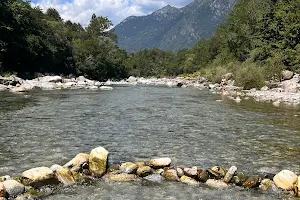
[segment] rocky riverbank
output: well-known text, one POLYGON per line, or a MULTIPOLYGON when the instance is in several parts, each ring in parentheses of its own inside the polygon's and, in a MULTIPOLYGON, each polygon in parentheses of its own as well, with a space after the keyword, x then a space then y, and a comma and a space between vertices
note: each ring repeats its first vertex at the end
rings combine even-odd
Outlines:
POLYGON ((56 164, 50 167, 41 167, 30 169, 24 172, 18 177, 11 177, 7 175, 0 177, 0 200, 11 199, 16 199, 20 200, 40 198, 54 193, 55 189, 62 186, 66 187, 74 184, 91 183, 96 181, 115 182, 141 182, 144 184, 162 184, 165 182, 180 182, 195 187, 200 186, 208 187, 214 189, 221 189, 225 190, 234 187, 238 187, 255 190, 272 195, 280 195, 288 197, 296 196, 300 196, 300 177, 293 172, 285 169, 277 174, 248 175, 240 171, 234 165, 228 168, 220 166, 216 166, 209 169, 202 169, 197 166, 192 167, 180 166, 173 166, 171 158, 157 158, 142 162, 128 162, 113 164, 108 163, 109 152, 104 147, 99 147, 92 150, 90 154, 80 153, 63 166, 56 164))
POLYGON ((26 92, 37 89, 44 90, 73 89, 109 90, 112 90, 114 85, 139 85, 137 84, 187 88, 189 87, 201 89, 199 90, 207 89, 215 93, 239 103, 252 97, 256 101, 269 102, 277 107, 281 105, 300 105, 300 75, 289 71, 282 71, 282 77, 283 77, 281 81, 269 81, 265 82, 265 86, 260 89, 243 90, 243 88, 236 86, 233 74, 229 73, 224 75, 220 83, 214 83, 210 82, 205 78, 200 76, 196 78, 186 78, 182 77, 170 78, 157 78, 129 77, 128 79, 119 81, 113 81, 109 80, 105 82, 90 80, 82 76, 75 78, 64 78, 60 76, 47 76, 41 77, 31 80, 25 80, 15 76, 5 77, 0 77, 0 91, 8 91, 18 93, 26 92))

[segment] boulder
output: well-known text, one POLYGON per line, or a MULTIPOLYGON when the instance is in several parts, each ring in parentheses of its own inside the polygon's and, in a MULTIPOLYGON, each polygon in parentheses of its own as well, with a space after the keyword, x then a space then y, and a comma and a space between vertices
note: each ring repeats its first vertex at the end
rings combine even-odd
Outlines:
POLYGON ((54 172, 56 172, 58 170, 63 168, 63 167, 57 164, 55 164, 51 166, 50 169, 54 172))
POLYGON ((295 93, 299 91, 299 86, 297 82, 299 81, 294 81, 293 79, 291 80, 287 80, 282 82, 282 85, 284 92, 295 93))
POLYGON ((260 184, 259 187, 263 192, 267 191, 272 187, 272 183, 273 185, 274 183, 272 180, 268 179, 263 179, 260 184))
POLYGON ((184 176, 184 172, 182 168, 178 167, 176 168, 178 177, 180 177, 184 176))
POLYGON ((25 190, 25 186, 24 185, 20 183, 15 180, 7 180, 3 182, 3 184, 6 189, 6 193, 7 193, 9 197, 14 197, 18 195, 23 194, 25 190))
POLYGON ((120 165, 118 164, 112 164, 108 167, 107 172, 109 173, 116 172, 114 171, 119 171, 120 169, 120 165))
POLYGON ((258 177, 250 177, 243 183, 243 187, 246 188, 254 188, 258 187, 261 181, 262 180, 258 177))
POLYGON ((183 171, 184 171, 184 175, 192 178, 197 178, 198 172, 198 171, 197 167, 192 167, 194 168, 184 168, 183 171))
POLYGON ((220 177, 225 177, 225 176, 227 172, 225 168, 224 167, 216 166, 212 168, 211 169, 211 170, 218 174, 220 177))
POLYGON ((69 89, 76 86, 76 83, 74 82, 67 82, 63 84, 62 83, 62 88, 67 89, 69 89))
POLYGON ((231 182, 232 183, 233 183, 239 186, 242 186, 248 178, 248 177, 243 174, 245 173, 239 172, 238 171, 237 175, 232 177, 231 182))
POLYGON ((293 78, 294 73, 290 71, 286 70, 285 70, 283 71, 282 72, 282 79, 285 80, 289 80, 293 78))
POLYGON ((79 82, 85 82, 87 79, 83 76, 79 76, 76 80, 77 82, 81 81, 79 82))
POLYGON ((150 182, 158 183, 162 183, 165 179, 164 177, 158 174, 154 174, 144 177, 144 180, 146 180, 150 182))
POLYGON ((148 166, 142 166, 144 167, 139 167, 137 170, 137 175, 141 177, 145 177, 151 174, 152 172, 152 168, 148 166))
POLYGON ((130 76, 127 80, 127 82, 132 83, 137 82, 138 79, 136 77, 132 76, 130 76))
POLYGON ((123 173, 132 174, 136 173, 138 166, 134 163, 131 162, 127 162, 123 164, 120 166, 120 169, 123 173))
POLYGON ((135 164, 139 167, 144 167, 145 166, 145 162, 136 162, 135 164))
POLYGON ((224 178, 224 182, 227 183, 229 183, 237 170, 237 167, 235 166, 234 166, 230 167, 230 168, 226 174, 224 178))
POLYGON ((60 181, 59 182, 65 185, 71 185, 76 183, 76 182, 71 171, 65 168, 61 168, 61 169, 56 170, 55 174, 56 178, 60 181))
POLYGON ((137 176, 133 174, 121 173, 123 174, 117 174, 109 175, 108 178, 109 180, 119 182, 124 182, 135 181, 137 180, 137 176))
POLYGON ((71 170, 72 171, 77 171, 75 172, 79 171, 85 167, 87 167, 89 163, 89 156, 91 155, 83 153, 80 153, 78 154, 71 160, 62 167, 67 168, 71 170))
POLYGON ((34 168, 26 171, 21 174, 23 180, 23 184, 28 185, 36 186, 40 186, 48 184, 51 184, 55 182, 55 176, 53 172, 50 168, 46 167, 37 167, 39 168, 34 168))
POLYGON ((275 177, 273 179, 274 182, 277 187, 286 190, 293 190, 294 186, 297 182, 298 178, 296 174, 294 172, 287 170, 282 170, 282 171, 275 175, 275 177))
POLYGON ((209 186, 210 187, 220 189, 224 189, 229 187, 228 184, 220 180, 208 179, 205 184, 209 186))
POLYGON ((199 185, 199 182, 192 178, 187 176, 183 176, 180 178, 180 182, 190 185, 199 185))
POLYGON ((159 158, 157 159, 153 159, 147 162, 146 164, 151 167, 154 168, 158 168, 169 167, 171 163, 171 159, 169 158, 159 158))
POLYGON ((199 181, 205 183, 209 178, 209 173, 205 170, 198 170, 198 177, 199 181))
POLYGON ((108 157, 109 153, 106 149, 102 147, 98 147, 98 148, 93 149, 90 154, 89 159, 89 168, 90 172, 92 172, 94 176, 99 177, 103 176, 106 172, 107 166, 108 157))
POLYGON ((4 185, 2 185, 4 184, 0 182, 0 198, 3 197, 7 196, 6 195, 6 189, 4 185))
POLYGON ((179 181, 179 177, 178 177, 176 169, 165 169, 164 173, 163 174, 163 178, 164 176, 167 180, 174 181, 179 181))

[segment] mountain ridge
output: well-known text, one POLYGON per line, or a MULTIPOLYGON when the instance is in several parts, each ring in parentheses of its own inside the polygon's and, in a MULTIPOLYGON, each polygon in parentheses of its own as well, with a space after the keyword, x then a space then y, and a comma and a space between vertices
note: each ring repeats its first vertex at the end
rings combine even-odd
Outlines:
POLYGON ((161 8, 148 15, 142 16, 130 16, 124 20, 113 29, 119 40, 118 41, 119 47, 129 52, 134 52, 145 49, 158 48, 164 50, 178 51, 178 50, 191 47, 200 41, 207 39, 213 36, 218 25, 224 21, 235 4, 236 4, 237 0, 196 0, 181 8, 178 8, 168 5, 161 8))

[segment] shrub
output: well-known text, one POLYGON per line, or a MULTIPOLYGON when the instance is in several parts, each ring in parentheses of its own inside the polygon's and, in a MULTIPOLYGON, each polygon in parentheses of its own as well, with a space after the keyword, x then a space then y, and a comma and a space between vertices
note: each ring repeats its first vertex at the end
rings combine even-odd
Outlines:
POLYGON ((246 62, 242 64, 241 65, 236 71, 235 74, 236 80, 236 84, 241 87, 242 87, 245 89, 250 89, 255 88, 259 89, 265 85, 265 74, 264 76, 265 71, 264 68, 258 66, 254 63, 246 62))

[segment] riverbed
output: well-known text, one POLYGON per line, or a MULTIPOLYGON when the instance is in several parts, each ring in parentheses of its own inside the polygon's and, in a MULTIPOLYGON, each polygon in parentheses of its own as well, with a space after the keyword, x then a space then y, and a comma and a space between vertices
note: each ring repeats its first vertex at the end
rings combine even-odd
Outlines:
MULTIPOLYGON (((23 171, 34 167, 45 166, 49 167, 54 164, 64 164, 80 152, 88 153, 93 147, 104 146, 110 153, 110 162, 143 161, 153 157, 171 157, 174 165, 195 166, 207 168, 217 165, 228 167, 236 165, 239 170, 254 175, 265 173, 276 173, 283 169, 288 169, 299 174, 300 170, 300 110, 296 107, 275 107, 267 103, 261 103, 250 100, 239 103, 224 99, 205 90, 201 91, 193 88, 174 88, 139 85, 126 87, 118 86, 111 91, 71 90, 37 91, 21 94, 15 94, 6 92, 0 93, 0 175, 18 175, 23 171)), ((255 191, 249 191, 234 188, 224 191, 215 190, 202 186, 195 188, 176 183, 149 186, 142 183, 131 183, 127 184, 107 183, 101 181, 88 186, 75 186, 63 189, 44 199, 181 199, 272 199, 281 197, 265 195, 255 191)))

